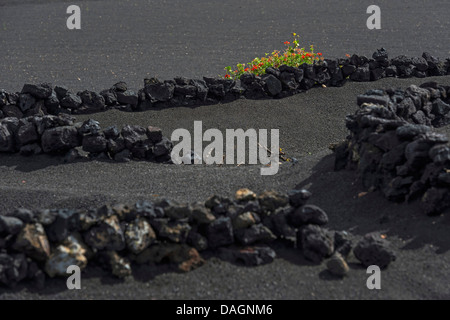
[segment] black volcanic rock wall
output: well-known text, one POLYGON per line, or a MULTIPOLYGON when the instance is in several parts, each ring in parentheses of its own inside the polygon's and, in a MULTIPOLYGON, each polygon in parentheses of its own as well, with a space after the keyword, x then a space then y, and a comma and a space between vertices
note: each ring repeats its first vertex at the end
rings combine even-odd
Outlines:
POLYGON ((46 114, 57 115, 61 113, 76 114, 99 112, 114 108, 125 111, 140 111, 156 108, 187 106, 191 107, 200 105, 227 102, 242 98, 253 99, 277 99, 306 91, 315 86, 342 86, 347 81, 375 81, 385 77, 398 77, 403 78, 416 77, 441 76, 450 74, 450 64, 449 59, 442 60, 425 53, 420 57, 409 58, 403 55, 389 60, 386 49, 379 49, 370 59, 364 56, 353 55, 352 57, 342 59, 317 61, 312 65, 304 64, 297 68, 284 65, 276 69, 271 67, 266 69, 266 74, 258 76, 248 73, 243 74, 240 80, 203 77, 203 79, 189 79, 182 77, 163 81, 153 78, 144 80, 144 88, 137 91, 130 90, 124 82, 117 83, 110 88, 98 93, 86 90, 75 94, 63 86, 52 87, 49 83, 37 84, 25 84, 20 92, 12 93, 0 89, 0 119, 4 117, 15 117, 19 118, 46 114))
POLYGON ((133 159, 165 162, 170 161, 170 155, 173 145, 171 141, 162 135, 161 129, 150 126, 146 128, 127 125, 120 130, 115 126, 111 126, 102 130, 98 122, 91 119, 84 122, 75 123, 73 117, 65 114, 57 116, 52 115, 38 116, 31 116, 19 119, 14 117, 8 117, 0 120, 0 153, 19 153, 26 156, 45 153, 65 155, 65 161, 71 161, 82 157, 81 151, 85 152, 88 157, 94 159, 113 159, 117 161, 126 161, 133 159))
POLYGON ((409 201, 420 198, 425 212, 431 215, 440 213, 450 207, 450 152, 449 139, 445 135, 436 133, 432 128, 448 125, 450 121, 450 86, 440 86, 435 82, 427 82, 418 87, 413 85, 404 90, 372 90, 363 95, 357 97, 359 108, 356 113, 347 117, 346 126, 351 131, 345 142, 335 147, 335 169, 351 168, 356 170, 364 186, 370 190, 379 190, 390 200, 398 202, 409 201))
MULTIPOLYGON (((292 190, 288 194, 266 191, 258 195, 247 189, 239 189, 234 200, 214 195, 205 201, 188 204, 163 199, 156 202, 139 201, 132 205, 117 204, 82 210, 70 209, 50 209, 36 210, 18 209, 7 214, 0 214, 0 284, 12 287, 22 281, 33 281, 42 288, 47 277, 68 277, 67 268, 74 265, 83 270, 89 263, 99 265, 117 277, 131 276, 134 265, 153 265, 168 264, 185 273, 202 265, 206 262, 201 254, 214 255, 230 262, 253 266, 272 262, 277 253, 268 244, 276 240, 292 247, 296 246, 305 258, 317 264, 328 258, 328 269, 335 275, 344 276, 349 270, 346 260, 353 247, 350 235, 343 231, 330 231, 324 227, 328 222, 328 215, 318 207, 306 203, 312 194, 305 190, 292 190)), ((354 253, 363 265, 377 264, 383 269, 396 258, 388 242, 377 233, 367 235, 356 244, 354 253)))

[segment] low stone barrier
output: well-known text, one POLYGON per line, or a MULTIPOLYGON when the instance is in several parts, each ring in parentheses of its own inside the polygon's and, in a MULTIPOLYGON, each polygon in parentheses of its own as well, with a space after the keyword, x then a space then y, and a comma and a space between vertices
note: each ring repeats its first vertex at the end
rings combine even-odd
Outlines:
POLYGON ((18 152, 23 155, 27 156, 44 153, 65 155, 65 161, 69 162, 82 157, 81 150, 87 153, 88 157, 92 159, 113 159, 117 161, 127 161, 131 159, 145 160, 161 162, 169 162, 173 145, 171 141, 162 135, 161 129, 150 126, 146 128, 139 126, 125 126, 120 130, 115 126, 111 126, 102 130, 99 123, 91 119, 84 122, 75 123, 74 118, 68 115, 62 114, 58 116, 51 115, 31 116, 20 119, 13 117, 8 117, 0 120, 0 152, 13 153, 18 152))
MULTIPOLYGON (((334 274, 343 276, 350 270, 345 260, 353 248, 349 233, 331 231, 324 228, 328 221, 328 215, 317 206, 306 204, 311 195, 307 190, 292 190, 287 195, 269 190, 258 195, 247 189, 237 190, 235 200, 213 195, 204 202, 185 204, 163 199, 157 202, 141 201, 129 206, 123 204, 105 205, 97 209, 80 210, 72 209, 57 209, 29 210, 22 208, 0 216, 0 283, 11 287, 22 281, 33 281, 40 286, 44 285, 46 277, 68 277, 67 268, 74 265, 83 270, 90 263, 99 264, 118 278, 132 275, 132 265, 171 264, 180 271, 187 272, 204 264, 203 252, 208 252, 228 261, 252 266, 271 262, 277 254, 268 244, 278 239, 290 247, 297 247, 307 259, 317 263, 329 258, 328 269, 334 274)), ((375 264, 384 269, 396 256, 386 240, 375 234, 369 234, 355 246, 354 253, 364 266, 375 264)))
POLYGON ((450 74, 450 64, 449 59, 442 60, 425 53, 420 57, 399 56, 390 60, 384 48, 376 51, 370 59, 356 54, 349 58, 318 61, 311 65, 304 64, 297 68, 284 65, 276 69, 271 67, 267 68, 262 76, 246 73, 242 75, 239 81, 228 79, 203 77, 203 79, 189 79, 182 77, 164 81, 154 78, 144 80, 144 88, 137 91, 130 90, 125 82, 120 82, 98 93, 86 90, 75 94, 63 86, 54 86, 47 83, 37 84, 25 84, 20 92, 13 93, 0 90, 0 119, 4 117, 15 117, 19 118, 37 115, 68 113, 75 114, 99 112, 114 108, 126 111, 140 111, 156 108, 205 105, 231 101, 242 98, 253 99, 279 99, 308 90, 315 86, 342 86, 347 81, 374 81, 387 77, 398 77, 402 78, 415 77, 441 76, 450 74))
POLYGON ((346 126, 351 131, 345 142, 334 147, 335 155, 335 170, 347 168, 355 169, 364 186, 369 190, 380 190, 387 199, 398 202, 409 201, 420 198, 425 212, 430 215, 438 214, 450 207, 450 149, 447 136, 434 132, 433 127, 441 127, 450 123, 450 87, 440 85, 435 82, 428 82, 418 86, 413 85, 404 90, 395 89, 381 90, 372 90, 363 95, 358 96, 357 100, 359 108, 354 114, 347 117, 346 126))

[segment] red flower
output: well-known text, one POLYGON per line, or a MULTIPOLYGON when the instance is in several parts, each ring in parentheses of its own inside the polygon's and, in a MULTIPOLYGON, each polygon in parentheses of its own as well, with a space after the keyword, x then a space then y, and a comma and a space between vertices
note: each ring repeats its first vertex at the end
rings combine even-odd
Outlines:
POLYGON ((248 72, 249 70, 249 68, 247 68, 243 71, 248 72))
POLYGON ((302 59, 305 59, 305 55, 302 55, 302 59))
POLYGON ((322 53, 318 52, 320 53, 316 53, 320 56, 322 56, 322 53))
POLYGON ((285 41, 284 43, 285 45, 289 45, 291 43, 289 41, 285 41))
POLYGON ((231 78, 231 77, 228 73, 227 75, 226 73, 225 78, 231 78))

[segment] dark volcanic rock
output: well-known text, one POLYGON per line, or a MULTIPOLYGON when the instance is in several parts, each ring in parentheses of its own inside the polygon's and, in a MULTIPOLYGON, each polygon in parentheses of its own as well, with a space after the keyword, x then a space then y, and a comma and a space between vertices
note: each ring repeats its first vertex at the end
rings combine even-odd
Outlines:
POLYGON ((125 248, 125 238, 118 219, 117 216, 114 215, 110 217, 105 219, 97 226, 92 228, 84 234, 84 239, 86 243, 93 248, 100 250, 104 249, 113 251, 117 250, 121 250, 125 248))
POLYGON ((91 109, 95 109, 95 111, 103 110, 105 107, 105 98, 101 95, 95 92, 89 91, 84 91, 79 94, 83 104, 87 107, 91 109))
POLYGON ((230 218, 222 217, 215 220, 208 225, 206 235, 210 247, 214 248, 216 247, 228 245, 234 243, 234 238, 232 224, 230 218))
POLYGON ((163 137, 161 141, 155 144, 154 149, 154 154, 157 158, 158 157, 170 154, 173 147, 173 143, 168 139, 169 138, 163 137))
POLYGON ((28 265, 25 254, 8 254, 0 252, 0 283, 10 287, 14 287, 17 283, 26 278, 28 274, 28 265))
POLYGON ((14 137, 12 133, 11 133, 6 125, 0 124, 0 152, 13 152, 15 143, 14 142, 14 137))
POLYGON ((147 129, 146 133, 148 138, 154 143, 157 143, 161 141, 163 137, 162 132, 163 131, 159 128, 151 126, 148 126, 147 129))
POLYGON ((29 223, 33 222, 34 218, 34 215, 32 211, 24 208, 19 208, 9 213, 8 216, 17 218, 21 220, 21 221, 25 223, 29 223))
POLYGON ((56 153, 65 152, 75 147, 80 145, 80 141, 77 129, 72 126, 63 126, 45 130, 41 138, 43 151, 47 153, 56 153))
POLYGON ((42 84, 35 85, 31 84, 25 84, 22 90, 22 93, 26 93, 30 94, 34 97, 40 99, 44 99, 49 98, 52 93, 52 88, 50 84, 46 83, 42 83, 42 84))
POLYGON ((366 234, 362 240, 358 242, 356 246, 353 251, 357 259, 366 267, 373 265, 375 265, 382 269, 386 268, 390 263, 396 259, 396 256, 390 245, 390 244, 387 240, 383 239, 379 233, 373 233, 369 234, 366 234))
POLYGON ((134 125, 132 126, 128 125, 123 127, 121 133, 125 143, 126 147, 131 150, 139 141, 143 141, 147 139, 146 130, 146 129, 140 126, 134 125))
POLYGON ((94 153, 99 153, 107 151, 107 142, 106 138, 102 135, 100 134, 96 134, 98 135, 87 135, 83 137, 83 139, 82 146, 84 151, 94 153))
POLYGON ((19 129, 17 133, 17 138, 20 145, 23 145, 37 141, 39 137, 38 136, 35 125, 33 123, 27 122, 25 123, 19 127, 19 129))
POLYGON ((328 217, 326 213, 320 208, 314 205, 305 205, 298 208, 290 215, 290 220, 293 226, 298 227, 302 225, 309 224, 320 225, 324 225, 328 223, 328 217))
POLYGON ((128 104, 134 107, 137 106, 138 102, 138 96, 134 91, 129 90, 122 92, 118 91, 116 94, 117 96, 117 100, 120 104, 124 104, 126 105, 128 104))
POLYGON ((48 237, 50 241, 59 242, 65 239, 70 233, 79 229, 80 225, 80 213, 76 210, 64 209, 54 211, 56 214, 54 222, 45 227, 46 232, 48 237))
POLYGON ((111 90, 118 92, 124 92, 128 90, 127 84, 125 82, 121 81, 117 83, 112 86, 111 90))
POLYGON ((359 67, 351 74, 350 79, 354 81, 361 82, 366 82, 370 81, 370 69, 368 64, 360 67, 359 67))
POLYGON ((175 85, 174 85, 170 83, 155 83, 157 84, 152 84, 146 85, 144 90, 146 94, 148 99, 153 102, 158 102, 156 101, 164 102, 168 101, 173 97, 175 89, 175 85))
POLYGON ((244 245, 249 245, 258 242, 269 242, 275 240, 276 236, 272 233, 270 229, 261 224, 255 224, 250 227, 243 229, 239 229, 235 231, 235 236, 238 241, 244 245))
POLYGON ((302 189, 293 189, 288 192, 289 201, 292 206, 295 207, 299 207, 305 204, 312 195, 308 190, 302 189))
POLYGON ((302 249, 304 257, 316 263, 320 263, 323 259, 330 256, 334 251, 334 242, 333 240, 326 230, 316 225, 308 225, 298 230, 297 236, 297 247, 302 249))
POLYGON ((222 259, 233 263, 242 264, 246 266, 256 266, 265 264, 270 263, 276 258, 276 252, 269 247, 261 247, 258 246, 254 247, 246 247, 241 249, 235 248, 220 248, 219 253, 219 257, 222 259))
POLYGON ((24 224, 21 220, 15 217, 5 216, 1 216, 0 214, 0 235, 5 236, 10 235, 14 235, 20 232, 24 224))
POLYGON ((60 104, 63 108, 68 109, 75 110, 79 108, 82 104, 82 101, 80 97, 79 96, 69 92, 65 97, 60 100, 60 104))
POLYGON ((267 74, 261 78, 265 81, 265 89, 271 96, 275 96, 281 92, 282 90, 282 85, 280 81, 274 76, 269 74, 267 76, 267 74))

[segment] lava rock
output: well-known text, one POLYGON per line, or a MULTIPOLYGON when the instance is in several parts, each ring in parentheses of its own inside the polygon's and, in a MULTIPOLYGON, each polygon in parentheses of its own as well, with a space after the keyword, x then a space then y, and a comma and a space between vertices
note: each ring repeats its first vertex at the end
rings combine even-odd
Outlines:
POLYGON ((339 277, 343 277, 347 275, 349 271, 350 270, 348 265, 344 258, 338 253, 336 253, 332 255, 332 256, 327 262, 327 270, 334 275, 335 275, 339 277))
POLYGON ((127 84, 125 82, 121 81, 117 83, 112 86, 111 90, 115 91, 116 92, 124 92, 128 90, 127 84))
POLYGON ((153 154, 154 152, 155 157, 158 157, 166 155, 170 155, 171 152, 173 148, 173 144, 168 138, 164 137, 163 136, 162 140, 154 145, 154 149, 153 154))
POLYGON ((350 79, 357 82, 366 82, 370 81, 370 69, 368 64, 365 65, 360 67, 359 67, 350 75, 350 79))
POLYGON ((275 96, 282 92, 282 83, 274 76, 270 74, 267 74, 261 78, 265 81, 265 89, 268 94, 272 96, 275 96))
POLYGON ((54 90, 57 96, 58 100, 62 100, 69 92, 69 89, 67 87, 63 86, 55 86, 54 90))
POLYGON ((114 160, 120 162, 126 162, 131 161, 131 152, 127 149, 126 149, 119 152, 114 156, 114 160))
POLYGON ((233 228, 234 230, 241 229, 245 229, 257 223, 257 219, 255 218, 255 214, 251 212, 244 212, 244 213, 237 215, 232 221, 233 228))
POLYGON ((157 143, 161 141, 163 137, 162 132, 163 131, 159 128, 151 126, 148 126, 147 129, 146 133, 148 138, 154 143, 157 143))
POLYGON ((170 219, 160 218, 158 219, 152 219, 151 223, 155 230, 159 238, 170 241, 176 243, 185 243, 191 229, 191 226, 185 221, 168 221, 170 219))
POLYGON ((80 97, 79 96, 69 92, 60 100, 60 106, 66 109, 75 110, 81 107, 82 103, 82 101, 80 97))
POLYGON ((24 93, 25 94, 20 94, 19 99, 19 107, 22 112, 26 112, 27 110, 32 109, 35 105, 37 101, 36 100, 32 95, 24 93))
POLYGON ((366 267, 373 265, 375 265, 382 269, 386 268, 390 263, 396 259, 396 255, 392 249, 390 244, 387 240, 383 239, 379 233, 369 233, 364 236, 357 244, 353 250, 355 257, 366 267))
POLYGON ((41 138, 42 148, 45 153, 57 153, 66 152, 71 149, 75 147, 79 146, 80 143, 77 129, 72 126, 62 126, 45 130, 41 138))
POLYGON ((352 241, 351 241, 348 233, 344 231, 334 232, 334 247, 336 252, 340 254, 345 258, 347 258, 350 253, 352 249, 352 241))
POLYGON ((125 143, 126 147, 131 150, 139 141, 143 141, 147 139, 146 130, 146 129, 140 126, 134 125, 132 126, 128 125, 123 127, 121 133, 125 143))
POLYGON ((99 153, 107 151, 108 142, 105 137, 101 134, 96 134, 94 135, 85 135, 83 138, 82 147, 84 151, 92 153, 99 153))
POLYGON ((129 261, 124 257, 120 256, 117 252, 113 251, 106 251, 99 253, 99 260, 106 269, 110 270, 113 275, 119 278, 124 278, 132 274, 131 265, 129 261))
POLYGON ((191 230, 188 236, 187 240, 187 244, 188 244, 193 247, 198 251, 203 251, 207 249, 208 249, 209 245, 208 244, 208 240, 203 236, 199 233, 193 230, 191 230))
POLYGON ((305 204, 309 199, 312 195, 312 193, 307 190, 303 189, 293 189, 288 192, 289 202, 293 207, 299 207, 305 204))
POLYGON ((212 214, 210 210, 200 203, 195 203, 191 205, 190 210, 190 214, 192 218, 196 223, 201 224, 208 224, 212 222, 216 219, 214 215, 212 214))
POLYGON ((256 195, 254 192, 246 188, 244 188, 236 191, 235 198, 236 196, 236 200, 241 201, 248 201, 255 200, 257 196, 256 195))
POLYGON ((55 242, 59 242, 63 240, 68 237, 70 233, 79 229, 80 225, 79 223, 80 217, 79 211, 71 209, 61 209, 56 211, 56 216, 54 222, 45 227, 46 232, 50 241, 55 242))
POLYGON ((44 229, 42 225, 38 223, 25 225, 17 236, 15 241, 12 247, 13 249, 24 253, 28 256, 38 261, 45 261, 50 255, 50 245, 44 229))
POLYGON ((190 271, 198 267, 202 266, 205 262, 199 254, 197 250, 184 244, 183 245, 170 243, 160 243, 162 244, 153 245, 146 249, 139 255, 137 256, 136 261, 138 264, 151 263, 161 263, 163 260, 168 262, 177 264, 179 270, 185 272, 190 271))
POLYGON ((315 225, 307 225, 298 230, 297 236, 297 247, 302 249, 304 257, 309 260, 315 263, 320 263, 323 259, 328 257, 332 255, 334 251, 334 242, 327 231, 319 226, 315 225))
POLYGON ((287 205, 289 200, 287 196, 283 194, 279 193, 275 191, 265 191, 258 196, 258 200, 265 214, 267 214, 274 211, 278 208, 283 207, 287 205))
POLYGON ((0 233, 4 238, 8 235, 15 235, 21 231, 23 227, 24 223, 19 219, 15 217, 5 216, 0 215, 0 233))
POLYGON ((156 102, 165 102, 169 101, 173 97, 175 89, 175 85, 165 82, 166 83, 161 83, 149 84, 145 86, 144 90, 148 99, 153 103, 156 102))
POLYGON ((136 107, 138 103, 138 96, 134 91, 128 90, 123 92, 117 91, 116 96, 117 94, 117 101, 121 104, 127 105, 131 105, 132 107, 136 107))
POLYGON ((324 225, 328 223, 328 217, 324 210, 314 205, 305 205, 298 208, 290 215, 290 220, 293 226, 298 227, 306 224, 310 224, 319 225, 319 226, 324 225))
POLYGON ((116 92, 111 90, 105 90, 101 92, 100 93, 100 94, 103 98, 105 102, 106 106, 114 106, 118 104, 116 92))
POLYGON ((213 248, 228 245, 233 243, 234 241, 233 229, 232 226, 231 219, 227 217, 220 217, 209 224, 206 231, 206 236, 208 240, 209 246, 213 248))
POLYGON ((247 247, 238 249, 232 248, 219 248, 219 257, 223 260, 238 264, 242 264, 246 266, 256 266, 271 263, 276 257, 276 252, 272 249, 268 247, 247 247))
POLYGON ((34 215, 32 211, 24 208, 19 208, 13 211, 8 214, 9 217, 13 217, 19 219, 24 223, 32 223, 34 220, 34 215))
POLYGON ((125 240, 128 248, 133 254, 138 254, 144 250, 156 240, 156 235, 151 226, 146 220, 145 218, 139 217, 127 226, 125 233, 125 240))
POLYGON ((440 188, 432 187, 426 191, 421 200, 423 209, 427 215, 436 215, 442 212, 447 209, 450 205, 450 196, 447 188, 440 188))
POLYGON ((100 250, 109 250, 114 251, 118 250, 119 251, 125 249, 125 240, 124 235, 117 217, 114 215, 105 219, 96 226, 87 231, 84 235, 84 239, 86 243, 91 247, 100 250))
POLYGON ((40 99, 44 99, 49 98, 52 92, 52 88, 50 84, 46 83, 42 83, 42 84, 35 85, 31 84, 26 84, 23 86, 22 93, 26 93, 30 94, 34 97, 40 99))
POLYGON ((0 283, 1 283, 12 288, 16 286, 16 284, 27 277, 28 265, 25 254, 9 254, 0 252, 0 283))
POLYGON ((83 105, 90 109, 92 109, 96 111, 103 110, 104 110, 105 106, 105 98, 101 95, 95 92, 89 91, 84 91, 79 94, 79 95, 82 101, 83 105))
POLYGON ((20 145, 25 145, 37 141, 39 137, 38 136, 35 125, 31 122, 27 122, 25 123, 19 127, 19 129, 17 133, 17 139, 20 145))
POLYGON ((101 129, 100 124, 98 121, 91 119, 87 119, 89 120, 84 121, 80 128, 78 130, 79 133, 82 134, 90 134, 94 135, 99 133, 101 129))
POLYGON ((249 245, 253 244, 257 242, 270 242, 276 239, 276 236, 272 233, 270 229, 261 224, 255 224, 247 228, 239 229, 235 230, 235 237, 241 244, 245 245, 249 245))
POLYGON ((5 117, 12 117, 19 118, 17 119, 23 118, 23 113, 20 108, 15 105, 7 105, 2 108, 2 111, 5 117))
POLYGON ((45 272, 52 278, 56 276, 61 277, 67 277, 68 275, 67 271, 68 267, 73 265, 78 266, 81 270, 85 269, 88 263, 89 250, 79 237, 71 236, 65 239, 63 244, 57 246, 53 251, 49 258, 45 264, 45 272))
POLYGON ((13 152, 15 143, 14 137, 6 125, 0 124, 0 152, 13 152))

